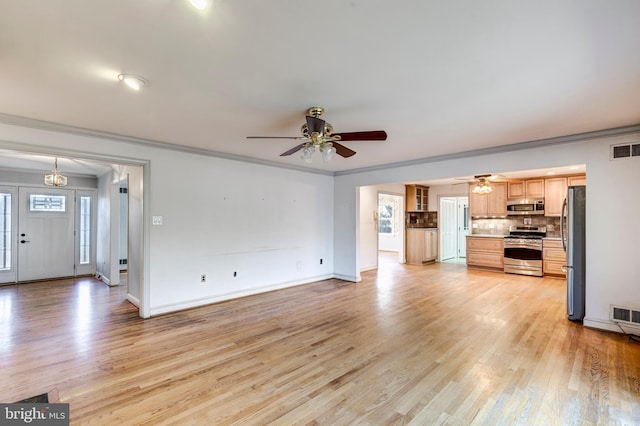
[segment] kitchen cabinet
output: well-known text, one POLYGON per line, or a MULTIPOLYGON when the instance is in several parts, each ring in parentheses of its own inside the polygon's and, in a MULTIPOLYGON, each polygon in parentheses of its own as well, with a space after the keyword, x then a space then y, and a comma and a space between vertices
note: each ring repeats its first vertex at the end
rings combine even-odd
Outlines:
POLYGON ((559 177, 557 178, 551 178, 545 179, 545 216, 550 217, 557 217, 561 216, 562 207, 567 191, 568 182, 566 177, 559 177))
POLYGON ((504 266, 504 239, 496 237, 482 237, 466 236, 466 261, 468 267, 486 268, 503 270, 504 266))
POLYGON ((531 179, 514 182, 508 182, 508 198, 543 198, 545 195, 544 186, 544 179, 531 179))
POLYGON ((573 176, 570 176, 566 179, 568 179, 568 186, 571 186, 586 185, 586 175, 577 175, 573 176))
POLYGON ((561 269, 566 265, 566 254, 563 249, 561 240, 551 240, 543 239, 543 273, 547 275, 566 276, 566 272, 561 269))
POLYGON ((472 192, 473 184, 470 185, 469 190, 469 212, 472 217, 505 217, 507 213, 506 209, 507 191, 507 183, 491 183, 492 191, 488 194, 476 194, 472 192))
POLYGON ((410 212, 419 211, 428 211, 428 187, 421 186, 417 185, 406 185, 406 211, 410 212))
POLYGON ((422 264, 426 262, 432 262, 436 260, 438 255, 438 230, 431 228, 416 228, 407 230, 407 244, 406 253, 407 263, 412 264, 422 264))

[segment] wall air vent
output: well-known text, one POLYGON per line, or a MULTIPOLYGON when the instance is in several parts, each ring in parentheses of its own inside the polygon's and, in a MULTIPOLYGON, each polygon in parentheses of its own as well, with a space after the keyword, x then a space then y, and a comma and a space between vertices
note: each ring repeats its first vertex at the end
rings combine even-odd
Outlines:
POLYGON ((623 158, 636 157, 640 157, 640 143, 635 143, 633 144, 627 144, 611 145, 610 156, 611 160, 623 158))
POLYGON ((616 322, 620 322, 628 324, 640 326, 640 309, 634 309, 620 306, 610 305, 610 320, 616 322))

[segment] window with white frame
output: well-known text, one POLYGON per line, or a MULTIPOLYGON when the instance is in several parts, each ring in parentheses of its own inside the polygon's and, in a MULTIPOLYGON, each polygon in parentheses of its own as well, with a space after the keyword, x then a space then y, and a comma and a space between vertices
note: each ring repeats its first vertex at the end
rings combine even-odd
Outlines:
POLYGON ((12 193, 0 193, 0 270, 6 271, 11 270, 12 264, 12 203, 12 193))
POLYGON ((80 210, 79 215, 80 219, 79 230, 79 252, 80 258, 79 260, 80 264, 87 264, 91 263, 91 197, 89 196, 80 196, 80 210))

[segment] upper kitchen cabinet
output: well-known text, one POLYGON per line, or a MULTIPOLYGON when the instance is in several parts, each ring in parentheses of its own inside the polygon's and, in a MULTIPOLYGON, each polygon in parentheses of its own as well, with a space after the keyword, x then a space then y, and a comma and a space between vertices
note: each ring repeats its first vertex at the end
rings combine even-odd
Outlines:
POLYGON ((424 211, 428 211, 428 187, 421 186, 417 185, 406 185, 406 212, 424 211))
POLYGON ((545 184, 544 179, 531 179, 527 180, 512 182, 508 182, 508 198, 541 198, 545 197, 545 184))
POLYGON ((559 177, 557 178, 551 178, 545 179, 545 216, 554 216, 558 217, 561 216, 562 207, 567 191, 568 181, 566 177, 559 177))
POLYGON ((571 186, 586 185, 586 175, 577 175, 573 176, 570 176, 566 179, 568 179, 568 186, 571 186))
POLYGON ((569 176, 545 179, 544 186, 544 215, 560 217, 562 213, 562 204, 567 195, 567 186, 586 185, 587 181, 586 175, 575 175, 573 176, 569 176))
POLYGON ((469 212, 472 217, 505 217, 507 214, 506 208, 507 192, 507 183, 491 183, 492 192, 485 194, 476 194, 471 191, 473 184, 469 186, 469 212))

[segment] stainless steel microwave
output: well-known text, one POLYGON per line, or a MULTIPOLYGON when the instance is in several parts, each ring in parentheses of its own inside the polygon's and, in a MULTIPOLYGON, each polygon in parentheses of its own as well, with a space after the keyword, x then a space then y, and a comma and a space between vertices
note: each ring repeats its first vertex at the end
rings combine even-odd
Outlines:
POLYGON ((544 198, 519 198, 517 199, 507 199, 507 215, 544 215, 544 198))

